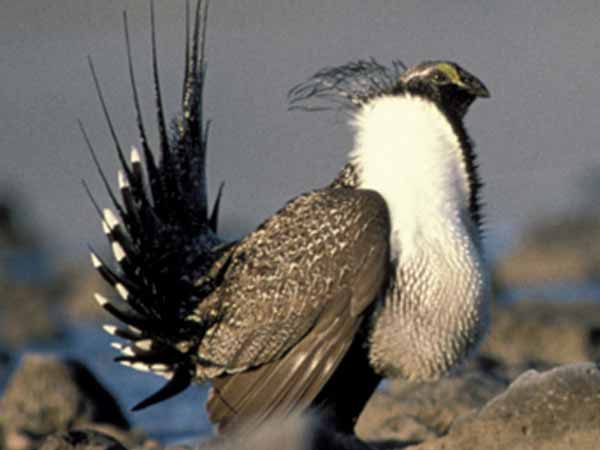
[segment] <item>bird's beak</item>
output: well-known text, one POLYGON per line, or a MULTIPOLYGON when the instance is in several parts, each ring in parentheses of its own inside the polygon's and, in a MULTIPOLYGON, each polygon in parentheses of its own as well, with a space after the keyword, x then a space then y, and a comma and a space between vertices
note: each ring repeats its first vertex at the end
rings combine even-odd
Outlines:
POLYGON ((461 80, 459 84, 466 91, 470 94, 476 97, 486 98, 490 98, 490 93, 486 86, 478 79, 470 74, 466 73, 461 73, 461 80))

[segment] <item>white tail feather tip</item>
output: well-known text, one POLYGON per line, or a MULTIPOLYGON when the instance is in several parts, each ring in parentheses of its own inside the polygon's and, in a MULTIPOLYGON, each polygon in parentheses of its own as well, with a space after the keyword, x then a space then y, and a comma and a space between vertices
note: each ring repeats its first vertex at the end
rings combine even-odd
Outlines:
POLYGON ((129 296, 129 293, 127 289, 120 283, 116 283, 115 286, 115 288, 123 300, 127 300, 129 296))
POLYGON ((129 187, 129 183, 124 173, 120 168, 117 173, 118 177, 118 185, 121 190, 129 187))
POLYGON ((102 230, 105 235, 109 235, 111 230, 110 229, 106 222, 103 219, 102 224, 102 230))
POLYGON ((91 260, 94 268, 97 269, 101 267, 102 265, 102 264, 98 257, 92 252, 93 253, 90 253, 91 260))
POLYGON ((103 307, 110 302, 109 301, 106 297, 105 297, 98 293, 95 293, 94 296, 95 299, 100 306, 103 307))
POLYGON ((113 325, 108 325, 108 324, 102 326, 103 330, 110 335, 116 336, 117 327, 113 325))
POLYGON ((123 248, 119 243, 115 241, 115 242, 112 243, 112 247, 113 253, 117 262, 120 262, 125 259, 126 255, 126 254, 123 248))
POLYGON ((135 343, 135 346, 141 350, 145 351, 149 351, 151 349, 152 345, 152 340, 150 339, 144 339, 146 340, 142 340, 135 343))
POLYGON ((135 146, 132 146, 131 151, 131 160, 132 164, 139 163, 141 162, 141 160, 139 152, 135 146))
POLYGON ((121 348, 121 353, 125 356, 131 357, 135 356, 135 354, 133 350, 128 346, 126 346, 121 348))
POLYGON ((103 211, 104 218, 106 223, 111 230, 115 228, 119 223, 118 219, 117 218, 111 209, 107 208, 106 207, 103 211))
POLYGON ((149 366, 147 364, 141 363, 138 362, 131 365, 132 368, 139 371, 145 372, 149 372, 150 370, 149 366))

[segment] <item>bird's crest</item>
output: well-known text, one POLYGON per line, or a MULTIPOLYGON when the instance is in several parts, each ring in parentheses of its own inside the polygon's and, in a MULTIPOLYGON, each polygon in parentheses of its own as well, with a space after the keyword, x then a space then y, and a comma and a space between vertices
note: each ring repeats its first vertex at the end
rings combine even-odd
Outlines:
POLYGON ((369 100, 373 98, 391 92, 398 84, 401 74, 406 70, 406 66, 399 60, 393 60, 391 66, 382 65, 374 59, 351 62, 340 66, 324 68, 316 73, 308 80, 293 87, 288 94, 291 109, 299 109, 311 111, 337 109, 344 109, 355 110, 369 100))

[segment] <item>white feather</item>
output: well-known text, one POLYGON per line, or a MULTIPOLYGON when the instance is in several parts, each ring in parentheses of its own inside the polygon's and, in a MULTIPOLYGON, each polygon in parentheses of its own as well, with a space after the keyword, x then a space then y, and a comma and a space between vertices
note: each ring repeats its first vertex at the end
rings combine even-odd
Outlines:
POLYGON ((102 226, 103 233, 106 235, 109 235, 111 230, 110 229, 106 222, 103 220, 101 224, 102 226))
POLYGON ((151 339, 144 339, 146 340, 142 340, 135 343, 135 346, 141 350, 145 351, 149 351, 151 348, 153 343, 151 339))
POLYGON ((117 225, 118 226, 119 222, 117 218, 111 209, 107 208, 106 207, 103 211, 105 221, 110 230, 114 229, 117 225))
POLYGON ((433 240, 439 232, 455 225, 462 227, 460 221, 463 213, 468 207, 469 188, 462 153, 458 139, 447 119, 433 103, 417 96, 406 95, 395 97, 385 97, 377 99, 366 105, 355 115, 353 123, 356 130, 355 146, 350 156, 358 166, 361 187, 379 192, 387 202, 392 224, 392 257, 397 257, 399 252, 410 254, 421 246, 423 235, 433 240))
POLYGON ((121 262, 126 256, 126 254, 123 248, 119 243, 115 241, 115 242, 112 243, 112 247, 113 253, 117 262, 121 262))
POLYGON ((102 326, 103 330, 107 333, 114 336, 116 335, 117 327, 113 325, 108 325, 108 324, 102 326))
POLYGON ((144 372, 149 372, 150 370, 149 366, 148 365, 144 363, 136 362, 131 365, 132 368, 139 371, 144 372))
POLYGON ((122 346, 121 351, 121 352, 124 356, 131 357, 135 356, 135 354, 131 347, 127 346, 122 346))
POLYGON ((109 303, 108 299, 100 294, 95 292, 94 297, 98 304, 102 307, 108 303, 109 303))
POLYGON ((128 299, 129 295, 129 293, 127 289, 120 283, 116 283, 115 286, 115 288, 122 299, 126 301, 128 299))
POLYGON ((119 189, 123 189, 129 187, 129 184, 126 177, 124 173, 120 168, 117 173, 118 177, 118 183, 119 189))
POLYGON ((141 160, 139 152, 135 146, 132 146, 131 149, 131 156, 130 156, 132 165, 133 164, 142 162, 141 161, 141 160))
POLYGON ((90 257, 94 268, 97 269, 101 267, 102 265, 102 264, 98 257, 92 252, 91 254, 90 252, 90 257))

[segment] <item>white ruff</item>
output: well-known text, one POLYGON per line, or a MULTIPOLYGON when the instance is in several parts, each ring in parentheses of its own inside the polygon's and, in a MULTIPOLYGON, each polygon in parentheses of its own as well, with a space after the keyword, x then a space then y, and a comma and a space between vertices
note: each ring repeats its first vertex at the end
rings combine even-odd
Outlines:
POLYGON ((448 233, 464 232, 463 219, 468 213, 469 188, 463 158, 458 139, 447 119, 434 104, 419 97, 406 95, 399 97, 384 97, 373 101, 361 109, 356 115, 353 122, 356 132, 356 142, 351 157, 359 168, 360 187, 374 190, 381 194, 387 202, 392 222, 392 257, 413 255, 425 241, 437 240, 448 233))

